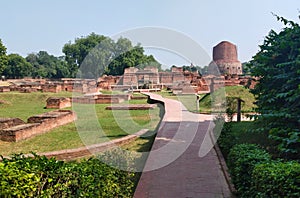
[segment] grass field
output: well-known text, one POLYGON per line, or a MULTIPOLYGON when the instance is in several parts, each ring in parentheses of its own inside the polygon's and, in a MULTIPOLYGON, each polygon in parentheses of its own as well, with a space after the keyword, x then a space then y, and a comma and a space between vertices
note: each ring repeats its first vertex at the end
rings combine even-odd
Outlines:
MULTIPOLYGON (((215 96, 213 96, 210 94, 202 94, 200 95, 200 99, 199 108, 201 113, 211 113, 212 111, 212 97, 216 98, 216 100, 224 98, 221 102, 225 102, 225 100, 224 96, 229 97, 233 97, 240 98, 244 101, 242 104, 242 112, 254 112, 254 108, 256 107, 253 103, 255 102, 255 98, 253 94, 247 89, 242 86, 228 86, 223 90, 218 90, 215 92, 215 96)), ((196 96, 194 95, 173 95, 171 92, 167 91, 163 91, 158 93, 164 97, 181 101, 185 106, 186 108, 192 112, 196 112, 197 108, 196 103, 196 96)), ((217 101, 216 104, 218 103, 217 101)))
MULTIPOLYGON (((134 133, 144 128, 154 130, 160 121, 160 116, 161 112, 159 107, 151 110, 115 111, 105 110, 105 107, 111 104, 99 104, 95 105, 76 105, 75 110, 83 110, 77 114, 79 114, 79 121, 62 126, 44 134, 25 140, 15 143, 11 143, 0 141, 0 155, 8 155, 14 153, 42 152, 66 149, 81 147, 81 146, 105 142, 106 141, 134 133), (88 125, 92 121, 99 123, 98 124, 96 129, 94 125, 88 125)), ((61 93, 57 94, 47 93, 40 93, 0 93, 0 99, 5 101, 8 103, 0 105, 0 117, 18 117, 24 120, 33 115, 39 114, 50 110, 48 109, 44 109, 46 99, 51 96, 69 96, 73 93, 61 93)), ((148 101, 145 100, 134 100, 129 103, 144 104, 148 101)), ((139 140, 143 144, 144 139, 139 140)))
POLYGON ((0 103, 0 117, 16 117, 21 119, 25 121, 31 116, 39 114, 46 112, 51 111, 51 109, 43 109, 46 105, 46 101, 48 97, 55 96, 63 96, 68 97, 72 96, 72 93, 68 92, 52 93, 43 93, 39 92, 27 93, 11 92, 7 92, 9 93, 0 93, 0 101, 4 101, 4 105, 0 103))

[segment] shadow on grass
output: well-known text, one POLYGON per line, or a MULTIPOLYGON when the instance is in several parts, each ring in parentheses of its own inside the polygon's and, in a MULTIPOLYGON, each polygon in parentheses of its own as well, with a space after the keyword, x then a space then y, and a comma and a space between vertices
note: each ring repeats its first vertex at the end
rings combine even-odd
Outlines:
POLYGON ((113 135, 103 136, 105 137, 113 139, 124 137, 128 135, 129 134, 121 134, 117 135, 113 135))

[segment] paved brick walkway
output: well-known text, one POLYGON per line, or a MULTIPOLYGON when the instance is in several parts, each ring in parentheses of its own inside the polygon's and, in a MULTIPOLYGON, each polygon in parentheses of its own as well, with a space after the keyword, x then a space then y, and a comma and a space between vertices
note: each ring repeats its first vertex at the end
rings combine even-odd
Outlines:
POLYGON ((191 197, 200 198, 231 197, 231 194, 214 147, 208 150, 208 154, 203 148, 211 148, 210 138, 205 134, 211 125, 212 116, 207 115, 195 114, 188 112, 184 106, 180 102, 169 99, 165 99, 158 95, 150 93, 145 93, 153 99, 165 102, 165 115, 148 158, 143 172, 135 193, 134 197, 137 198, 151 197, 156 198, 184 198, 191 197), (159 168, 152 171, 153 167, 161 167, 159 168), (178 158, 175 160, 171 160, 173 156, 178 158), (208 144, 202 144, 203 141, 208 144), (198 157, 204 154, 206 155, 198 157))

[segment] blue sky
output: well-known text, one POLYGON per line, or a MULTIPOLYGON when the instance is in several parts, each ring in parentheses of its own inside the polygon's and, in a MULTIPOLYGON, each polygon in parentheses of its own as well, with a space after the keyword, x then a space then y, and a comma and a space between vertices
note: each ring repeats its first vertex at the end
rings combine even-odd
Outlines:
MULTIPOLYGON (((258 46, 271 29, 278 31, 283 27, 270 12, 272 12, 298 22, 298 18, 300 6, 299 0, 288 0, 284 1, 274 0, 253 0, 249 1, 227 0, 153 0, 149 1, 135 0, 66 0, 1 0, 0 9, 3 22, 0 31, 0 38, 7 48, 9 53, 17 53, 25 56, 30 53, 44 50, 57 56, 63 55, 61 51, 64 44, 78 37, 85 36, 93 32, 108 36, 112 36, 124 31, 141 27, 156 27, 167 28, 182 33, 195 41, 211 56, 213 46, 223 40, 227 40, 237 45, 240 62, 248 61, 258 50, 258 46)), ((188 64, 186 60, 166 53, 148 50, 148 53, 152 52, 157 59, 167 65, 173 65, 188 64)))

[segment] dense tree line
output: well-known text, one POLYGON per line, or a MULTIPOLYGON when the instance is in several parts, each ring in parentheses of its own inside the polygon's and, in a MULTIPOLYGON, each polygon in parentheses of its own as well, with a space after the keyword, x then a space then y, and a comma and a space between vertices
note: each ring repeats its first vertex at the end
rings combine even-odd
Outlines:
POLYGON ((132 67, 143 68, 147 65, 155 66, 160 68, 160 64, 156 61, 152 55, 148 56, 144 54, 144 49, 139 45, 133 46, 130 40, 120 37, 116 42, 110 38, 104 36, 93 33, 86 37, 77 38, 74 43, 69 42, 63 47, 63 51, 65 54, 65 58, 67 62, 70 69, 71 76, 75 76, 77 72, 77 74, 87 78, 93 78, 97 77, 102 74, 113 75, 122 75, 125 68, 132 67), (80 68, 78 73, 78 68, 80 68))
POLYGON ((250 63, 252 66, 251 74, 259 78, 259 82, 253 91, 257 98, 257 110, 261 115, 259 117, 260 125, 258 125, 259 131, 264 131, 268 133, 270 138, 272 138, 276 143, 278 151, 285 157, 294 157, 299 159, 300 155, 300 76, 300 26, 296 23, 277 16, 277 19, 285 24, 286 26, 283 30, 278 33, 272 30, 265 39, 258 52, 250 63))
POLYGON ((0 41, 0 74, 2 73, 7 65, 8 61, 7 62, 6 48, 2 43, 1 38, 0 41))
POLYGON ((56 57, 47 53, 46 51, 41 51, 37 53, 30 53, 25 58, 17 54, 11 54, 7 55, 6 48, 0 39, 0 75, 3 75, 8 78, 38 77, 47 78, 77 77, 90 78, 96 78, 104 74, 111 75, 122 75, 125 68, 132 67, 143 68, 146 66, 155 66, 160 69, 161 66, 152 55, 145 55, 143 47, 139 45, 133 46, 130 40, 122 37, 115 41, 108 37, 91 33, 90 35, 75 39, 75 42, 69 42, 64 45, 62 50, 65 55, 60 57, 56 57))

